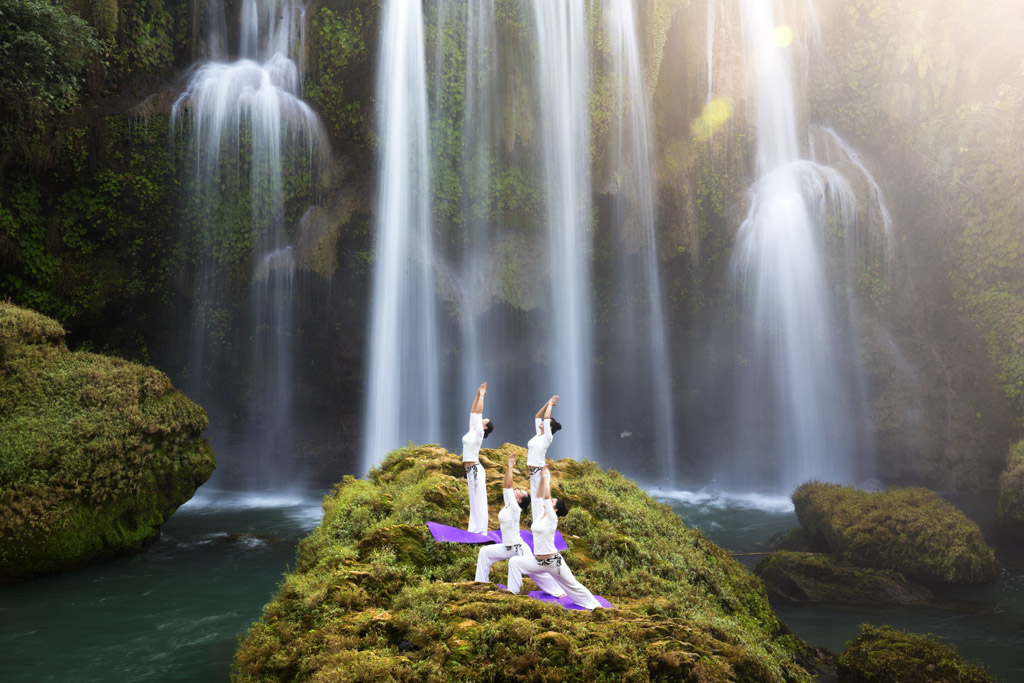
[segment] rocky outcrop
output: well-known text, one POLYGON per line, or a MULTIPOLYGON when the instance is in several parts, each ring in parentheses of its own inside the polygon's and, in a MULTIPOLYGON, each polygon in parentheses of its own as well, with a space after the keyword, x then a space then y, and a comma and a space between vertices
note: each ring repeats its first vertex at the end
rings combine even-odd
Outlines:
POLYGON ((64 331, 56 321, 7 303, 0 303, 0 581, 11 581, 56 572, 101 559, 141 550, 159 535, 159 526, 208 479, 214 468, 212 449, 201 435, 207 424, 206 411, 174 389, 167 377, 154 369, 92 353, 70 352, 63 343, 64 331))
POLYGON ((827 554, 783 551, 768 555, 758 563, 754 571, 765 583, 767 591, 772 598, 796 602, 837 602, 849 604, 918 604, 933 599, 932 593, 925 588, 909 582, 899 573, 872 569, 864 569, 839 561, 827 554))
POLYGON ((955 649, 923 635, 902 632, 887 626, 878 626, 863 625, 860 633, 850 642, 838 659, 838 683, 994 683, 997 679, 979 665, 963 661, 955 649))
POLYGON ((1024 538, 1024 440, 1012 446, 1009 452, 1006 468, 1000 477, 999 499, 995 522, 997 531, 1002 535, 1013 538, 1024 538))
POLYGON ((797 488, 792 497, 801 524, 814 543, 835 555, 860 567, 901 573, 908 579, 928 585, 968 584, 989 581, 995 578, 996 566, 994 551, 987 545, 977 524, 933 492, 920 488, 894 488, 881 492, 867 492, 847 486, 809 481, 797 488))
MULTIPOLYGON (((581 613, 502 590, 495 584, 473 582, 477 546, 433 542, 425 521, 465 527, 468 517, 463 469, 459 457, 436 446, 410 447, 394 452, 363 481, 347 476, 324 500, 324 521, 299 547, 296 565, 236 653, 234 679, 238 682, 312 680, 543 680, 584 681, 605 677, 623 680, 746 681, 810 681, 797 659, 806 649, 773 614, 760 582, 726 552, 686 526, 666 505, 657 504, 629 480, 592 462, 557 461, 552 464, 553 492, 571 507, 559 525, 571 548, 562 554, 578 579, 615 606, 581 613)), ((509 444, 480 453, 488 474, 492 529, 501 500, 498 467, 510 452, 525 457, 525 449, 509 444)), ((492 567, 492 580, 503 582, 506 562, 492 567)), ((524 475, 517 473, 517 487, 526 486, 524 475)))

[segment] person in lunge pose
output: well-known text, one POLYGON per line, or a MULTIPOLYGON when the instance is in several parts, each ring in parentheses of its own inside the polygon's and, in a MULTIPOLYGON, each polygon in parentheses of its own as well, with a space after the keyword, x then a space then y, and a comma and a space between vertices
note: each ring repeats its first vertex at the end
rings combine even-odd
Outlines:
POLYGON ((540 517, 533 520, 531 527, 534 543, 534 557, 521 556, 515 557, 509 561, 508 576, 508 589, 515 594, 521 590, 523 574, 528 575, 536 583, 545 575, 554 579, 576 604, 586 609, 592 609, 601 606, 591 592, 576 579, 555 547, 554 537, 557 526, 557 516, 564 516, 568 511, 563 501, 551 498, 550 489, 550 473, 546 465, 540 472, 541 481, 538 491, 541 501, 542 512, 540 517))
POLYGON ((483 441, 493 430, 493 421, 482 417, 484 398, 487 388, 487 382, 483 382, 478 388, 471 408, 469 430, 462 438, 463 448, 462 459, 466 474, 469 492, 470 512, 467 530, 476 533, 486 533, 488 529, 488 519, 486 485, 484 469, 479 462, 479 452, 483 441))
POLYGON ((554 433, 561 429, 561 424, 551 417, 552 408, 557 404, 559 397, 555 394, 540 408, 535 417, 535 436, 529 440, 527 463, 530 476, 530 495, 532 499, 532 521, 535 522, 542 513, 540 499, 537 493, 540 482, 540 473, 542 468, 546 466, 546 454, 552 442, 554 433))
MULTIPOLYGON (((531 497, 526 491, 513 489, 513 468, 516 462, 516 455, 510 454, 507 460, 503 484, 503 494, 504 506, 498 514, 498 519, 501 532, 501 544, 483 545, 478 552, 475 580, 481 582, 489 582, 491 566, 496 562, 516 557, 524 557, 533 558, 533 554, 527 544, 523 542, 520 532, 520 523, 521 511, 529 506, 531 497)), ((533 579, 540 589, 556 597, 564 596, 565 592, 550 576, 539 575, 533 579)))

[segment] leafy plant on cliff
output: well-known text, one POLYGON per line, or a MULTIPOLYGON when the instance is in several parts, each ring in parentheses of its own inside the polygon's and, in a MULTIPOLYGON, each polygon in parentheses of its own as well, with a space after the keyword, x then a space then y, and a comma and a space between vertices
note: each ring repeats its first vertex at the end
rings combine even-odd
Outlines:
POLYGON ((0 92, 4 93, 0 100, 0 169, 4 156, 16 150, 25 153, 32 140, 42 135, 46 125, 78 104, 85 85, 85 69, 100 52, 100 43, 93 29, 84 21, 66 10, 65 3, 58 0, 0 0, 0 92))
MULTIPOLYGON (((773 613, 757 579, 700 533, 688 529, 668 507, 654 502, 632 482, 591 462, 553 462, 553 487, 572 509, 559 525, 571 548, 564 556, 582 582, 614 603, 616 609, 575 612, 472 581, 478 547, 434 542, 425 525, 426 520, 463 527, 467 518, 463 469, 459 457, 434 446, 409 447, 390 454, 364 481, 346 477, 324 500, 324 521, 299 547, 296 566, 236 652, 235 681, 362 680, 395 681, 599 680, 806 681, 810 678, 793 659, 800 645, 773 613)), ((524 449, 509 444, 480 454, 491 476, 488 491, 494 527, 501 482, 493 473, 509 452, 525 457, 524 449)), ((492 579, 502 581, 505 562, 493 567, 492 579)))

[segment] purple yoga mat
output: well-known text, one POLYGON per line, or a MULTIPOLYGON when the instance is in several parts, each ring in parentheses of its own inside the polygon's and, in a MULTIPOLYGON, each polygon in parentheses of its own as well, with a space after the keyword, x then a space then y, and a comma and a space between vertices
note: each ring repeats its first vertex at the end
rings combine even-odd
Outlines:
MULTIPOLYGON (((529 596, 535 599, 554 604, 558 604, 566 609, 575 610, 583 610, 585 608, 577 604, 567 595, 557 599, 553 596, 543 591, 530 591, 529 596)), ((612 604, 600 595, 593 596, 601 606, 605 608, 613 608, 612 604)))
MULTIPOLYGON (((528 594, 531 598, 554 604, 561 605, 564 609, 581 610, 586 609, 581 606, 573 602, 569 596, 567 595, 557 599, 553 596, 543 591, 533 591, 528 594)), ((600 605, 605 608, 613 608, 612 604, 600 595, 595 595, 595 598, 600 605)), ((507 590, 506 585, 498 583, 497 586, 503 590, 507 590)))
MULTIPOLYGON (((470 544, 501 543, 501 530, 492 530, 484 534, 470 532, 466 530, 433 522, 427 522, 426 524, 436 542, 449 542, 470 544)), ((560 532, 555 531, 555 548, 560 551, 569 549, 560 532)), ((533 552, 533 537, 530 531, 522 530, 520 535, 533 552)))

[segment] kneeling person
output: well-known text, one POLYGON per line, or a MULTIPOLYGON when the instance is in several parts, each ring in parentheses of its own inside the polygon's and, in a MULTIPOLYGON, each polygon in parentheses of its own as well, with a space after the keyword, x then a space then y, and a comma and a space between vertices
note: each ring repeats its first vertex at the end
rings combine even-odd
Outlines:
MULTIPOLYGON (((524 491, 513 489, 513 468, 516 462, 516 455, 509 455, 503 483, 503 492, 504 506, 498 515, 502 539, 500 544, 482 546, 479 551, 475 579, 480 582, 490 582, 490 567, 496 562, 517 557, 533 559, 533 554, 528 546, 523 542, 520 532, 520 523, 521 511, 530 505, 530 496, 524 491)), ((534 580, 540 589, 556 597, 560 597, 566 594, 552 578, 546 575, 539 575, 534 580)))
POLYGON ((533 532, 535 556, 524 556, 512 558, 509 563, 508 589, 514 593, 519 593, 522 585, 522 577, 525 573, 538 585, 546 578, 553 579, 570 597, 577 604, 586 609, 593 609, 601 606, 591 592, 576 579, 556 548, 554 542, 554 536, 557 529, 557 516, 563 516, 568 512, 564 502, 550 497, 550 473, 546 465, 541 471, 541 482, 538 490, 543 510, 541 517, 533 521, 531 528, 533 532))

